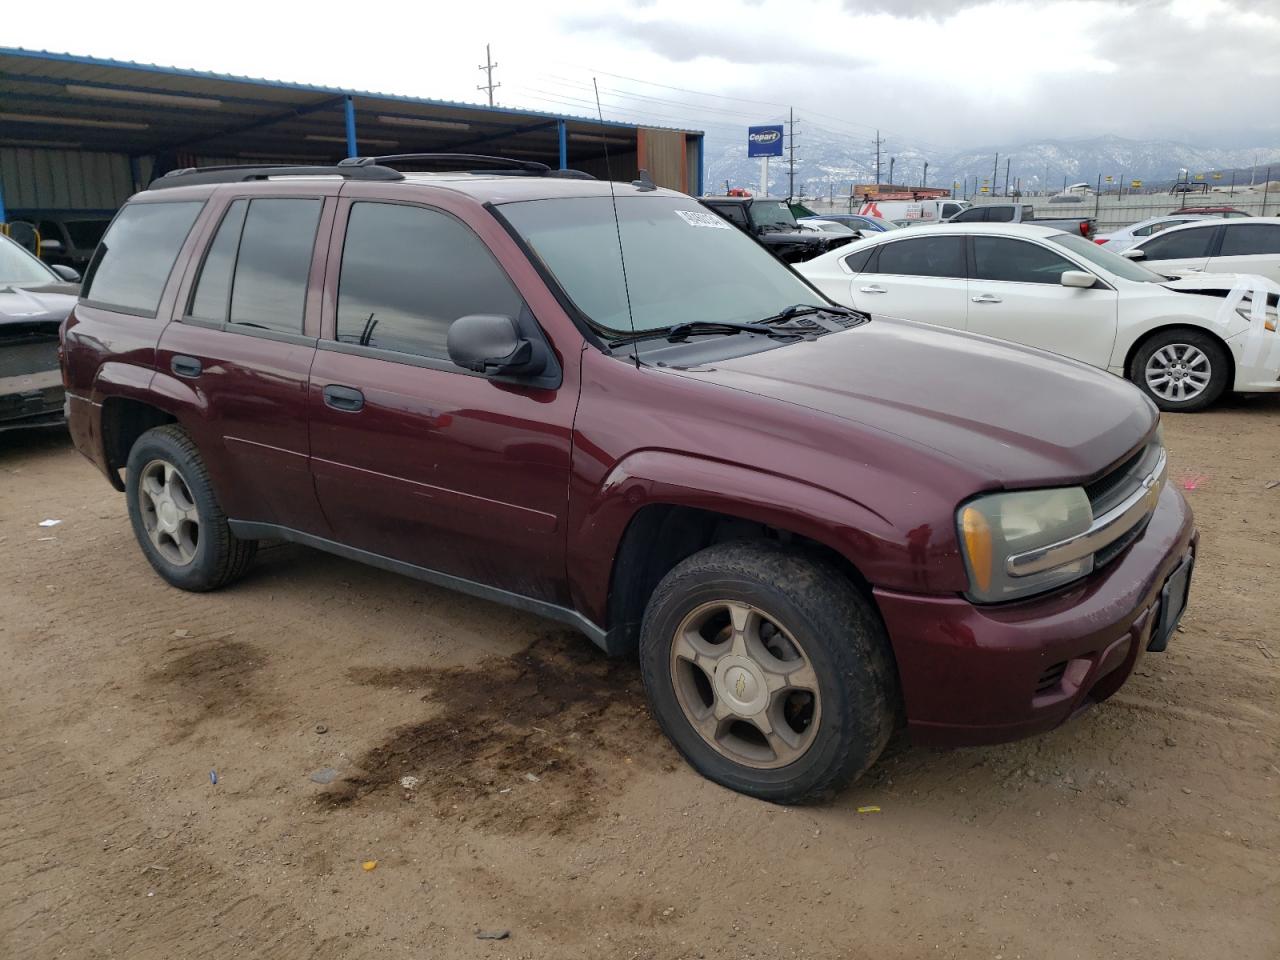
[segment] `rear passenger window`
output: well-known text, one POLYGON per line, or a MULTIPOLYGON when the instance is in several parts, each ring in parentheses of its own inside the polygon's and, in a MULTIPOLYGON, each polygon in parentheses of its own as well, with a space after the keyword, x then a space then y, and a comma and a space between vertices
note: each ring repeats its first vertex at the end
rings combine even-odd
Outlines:
POLYGON ((449 327, 459 317, 477 313, 518 317, 524 301, 483 242, 464 223, 442 212, 414 206, 372 202, 353 203, 346 231, 339 282, 336 335, 341 342, 432 358, 448 359, 446 340, 449 327))
POLYGON ((321 199, 266 198, 251 200, 245 218, 231 287, 230 324, 294 334, 302 333, 307 285, 316 232, 322 207, 321 199))
POLYGON ((891 242, 881 245, 875 272, 879 274, 890 275, 955 278, 966 277, 963 236, 933 236, 891 242))
POLYGON ((81 299, 105 308, 147 317, 155 317, 166 282, 179 252, 203 205, 203 201, 136 203, 125 207, 110 225, 90 264, 82 288, 81 299))
POLYGON ((846 266, 851 272, 856 274, 863 272, 866 268, 869 261, 876 248, 874 245, 866 249, 856 252, 844 258, 844 262, 846 266))
POLYGON ((236 200, 229 207, 207 252, 194 293, 189 314, 192 318, 225 324, 227 318, 232 275, 248 204, 248 200, 236 200))
POLYGON ((988 222, 1013 222, 1015 212, 1013 207, 1003 206, 997 206, 990 208, 986 211, 987 215, 985 219, 988 222))
POLYGON ((1251 255, 1280 254, 1280 225, 1251 223, 1227 226, 1219 255, 1223 257, 1251 255))

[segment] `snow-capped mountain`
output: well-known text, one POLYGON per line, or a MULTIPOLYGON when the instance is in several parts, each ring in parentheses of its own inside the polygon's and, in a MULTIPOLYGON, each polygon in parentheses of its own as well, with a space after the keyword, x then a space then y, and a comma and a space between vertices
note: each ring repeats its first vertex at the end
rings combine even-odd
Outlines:
MULTIPOLYGON (((919 185, 928 160, 927 185, 944 187, 968 181, 971 193, 985 180, 994 182, 997 191, 1003 192, 1007 171, 1011 190, 1020 179, 1023 191, 1060 190, 1065 183, 1089 182, 1109 176, 1118 184, 1140 179, 1148 186, 1174 181, 1185 171, 1211 181, 1214 172, 1220 172, 1225 184, 1235 170, 1236 183, 1249 183, 1254 165, 1259 182, 1267 165, 1274 166, 1273 177, 1280 177, 1280 145, 1222 149, 1168 140, 1137 140, 1108 136, 1077 140, 1052 140, 986 147, 941 154, 891 140, 881 147, 881 182, 888 182, 893 161, 893 183, 919 185)), ((876 181, 875 148, 865 137, 837 134, 809 122, 796 137, 795 194, 812 195, 847 192, 850 184, 876 181)), ((746 158, 745 129, 740 143, 707 137, 706 191, 723 192, 725 184, 758 189, 760 160, 746 158)), ((770 195, 787 195, 788 167, 785 157, 769 161, 770 195)))

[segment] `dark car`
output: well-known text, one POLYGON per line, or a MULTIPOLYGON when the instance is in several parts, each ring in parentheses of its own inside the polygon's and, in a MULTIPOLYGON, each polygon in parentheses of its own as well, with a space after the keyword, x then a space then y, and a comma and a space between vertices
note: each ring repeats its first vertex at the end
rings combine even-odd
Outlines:
POLYGON ((1165 648, 1185 604, 1196 541, 1191 512, 1167 476, 1157 410, 1131 383, 1040 351, 841 309, 740 232, 726 227, 688 196, 650 186, 562 179, 527 161, 488 173, 401 174, 385 162, 351 160, 332 168, 179 172, 129 200, 105 236, 63 337, 75 445, 125 494, 136 541, 161 578, 187 591, 221 588, 245 572, 261 539, 287 539, 571 624, 609 653, 637 657, 656 721, 696 769, 730 788, 783 803, 820 797, 868 768, 901 721, 921 743, 998 742, 1049 729, 1119 689, 1146 651, 1165 648))
POLYGON ((61 265, 83 272, 112 217, 108 214, 31 211, 10 211, 11 220, 29 224, 39 235, 39 254, 42 260, 51 265, 61 265))
POLYGON ((0 431, 57 424, 63 420, 64 391, 58 364, 58 330, 75 304, 79 286, 45 265, 8 237, 0 235, 0 431))
POLYGON ((856 237, 827 234, 800 227, 787 201, 777 199, 729 196, 701 197, 702 204, 732 224, 756 239, 780 259, 789 263, 802 262, 849 242, 856 237))

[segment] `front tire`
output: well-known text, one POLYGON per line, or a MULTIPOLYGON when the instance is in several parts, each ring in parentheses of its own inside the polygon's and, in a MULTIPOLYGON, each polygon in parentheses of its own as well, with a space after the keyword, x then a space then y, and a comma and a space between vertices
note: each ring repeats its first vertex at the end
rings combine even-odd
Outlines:
POLYGON ((1163 412, 1194 412, 1202 410, 1214 403, 1228 387, 1231 374, 1230 359, 1224 346, 1212 335, 1192 330, 1175 329, 1156 332, 1144 341, 1135 354, 1130 368, 1130 379, 1152 399, 1163 412))
POLYGON ((640 651, 643 680, 658 724, 689 763, 702 775, 735 791, 778 803, 800 803, 821 799, 862 774, 882 753, 899 715, 896 671, 882 625, 868 602, 835 565, 772 541, 744 541, 714 545, 686 559, 665 576, 650 599, 642 625, 640 651))
POLYGON ((194 443, 179 425, 167 425, 146 431, 131 448, 126 467, 126 495, 131 523, 140 547, 157 573, 170 584, 185 590, 201 592, 219 588, 242 576, 256 553, 257 541, 240 540, 230 530, 226 516, 215 498, 207 470, 194 443))

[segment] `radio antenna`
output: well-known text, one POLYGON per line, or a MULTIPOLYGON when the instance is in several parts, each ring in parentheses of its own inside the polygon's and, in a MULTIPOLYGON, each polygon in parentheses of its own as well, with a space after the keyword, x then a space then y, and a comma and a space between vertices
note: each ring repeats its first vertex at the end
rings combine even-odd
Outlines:
POLYGON ((635 338, 636 332, 625 263, 625 256, 616 199, 616 194, 610 164, 607 131, 603 116, 597 80, 593 75, 593 84, 606 166, 606 175, 609 185, 613 216, 615 221, 615 229, 619 253, 623 284, 629 322, 631 328, 633 361, 637 369, 641 366, 635 338))

